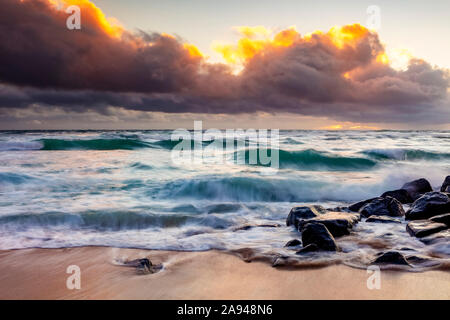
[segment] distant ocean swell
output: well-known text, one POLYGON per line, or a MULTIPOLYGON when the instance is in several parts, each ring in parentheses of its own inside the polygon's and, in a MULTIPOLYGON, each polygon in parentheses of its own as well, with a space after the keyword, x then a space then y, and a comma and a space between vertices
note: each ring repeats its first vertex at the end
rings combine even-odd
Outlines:
MULTIPOLYGON (((450 153, 412 149, 393 148, 364 150, 347 156, 313 149, 295 150, 288 150, 283 147, 299 145, 291 141, 282 146, 278 152, 280 169, 290 169, 316 171, 360 171, 371 170, 381 163, 387 161, 437 161, 450 159, 450 153)), ((170 150, 180 142, 167 139, 163 139, 155 141, 146 141, 133 136, 133 138, 117 138, 107 139, 103 138, 93 139, 42 139, 25 142, 12 142, 0 141, 0 151, 25 151, 29 150, 54 151, 77 150, 122 150, 157 149, 170 150)), ((256 149, 247 145, 244 149, 237 151, 231 155, 235 160, 244 157, 243 165, 261 165, 259 160, 255 163, 250 163, 249 158, 251 153, 268 152, 262 147, 256 149)), ((201 141, 204 147, 210 146, 210 141, 201 141)), ((146 166, 147 171, 152 167, 146 166)))

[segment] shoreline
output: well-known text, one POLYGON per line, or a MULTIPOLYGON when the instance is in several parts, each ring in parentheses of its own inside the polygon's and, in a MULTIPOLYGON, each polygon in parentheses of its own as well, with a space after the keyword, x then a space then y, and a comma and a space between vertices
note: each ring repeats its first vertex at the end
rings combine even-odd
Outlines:
POLYGON ((365 270, 357 269, 340 264, 322 267, 296 269, 280 267, 274 268, 265 262, 255 261, 248 263, 231 253, 213 250, 195 252, 165 251, 115 248, 111 247, 79 247, 59 249, 23 249, 0 251, 0 299, 170 299, 228 299, 232 300, 241 299, 357 299, 450 299, 450 272, 437 270, 421 272, 410 272, 381 270, 381 288, 369 290, 367 286, 367 280, 371 275, 365 270), (154 264, 163 264, 163 270, 153 274, 139 274, 135 268, 121 265, 116 261, 134 260, 148 257, 154 264), (68 290, 66 284, 67 278, 72 275, 66 272, 69 265, 78 265, 81 272, 81 289, 68 290))

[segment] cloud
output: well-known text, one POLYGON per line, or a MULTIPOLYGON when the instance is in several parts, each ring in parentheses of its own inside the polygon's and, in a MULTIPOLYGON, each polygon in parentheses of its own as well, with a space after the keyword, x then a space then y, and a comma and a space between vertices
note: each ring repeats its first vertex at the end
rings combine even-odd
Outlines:
POLYGON ((128 110, 177 113, 233 114, 263 112, 274 114, 284 112, 307 116, 326 117, 341 121, 352 121, 362 123, 450 123, 449 71, 432 66, 426 61, 412 58, 404 71, 391 68, 384 48, 377 34, 357 24, 333 28, 326 33, 318 31, 302 36, 294 27, 275 33, 262 27, 236 27, 243 37, 235 44, 224 44, 214 46, 223 56, 227 64, 209 63, 194 45, 185 43, 180 38, 161 33, 131 32, 116 24, 112 24, 92 2, 85 0, 63 0, 61 5, 80 4, 82 16, 82 30, 72 31, 64 27, 68 15, 51 1, 41 0, 0 0, 0 108, 19 108, 56 107, 67 112, 96 112, 103 115, 111 106, 128 110), (237 64, 241 72, 234 72, 237 64))
POLYGON ((191 55, 189 49, 174 37, 161 34, 131 34, 125 30, 120 32, 108 23, 96 7, 86 0, 67 1, 81 6, 82 22, 82 30, 67 30, 66 21, 69 15, 53 6, 50 2, 42 0, 1 0, 0 23, 0 40, 1 44, 0 55, 0 80, 9 84, 42 88, 82 90, 86 89, 102 91, 137 92, 178 92, 189 86, 196 74, 200 59, 191 55))

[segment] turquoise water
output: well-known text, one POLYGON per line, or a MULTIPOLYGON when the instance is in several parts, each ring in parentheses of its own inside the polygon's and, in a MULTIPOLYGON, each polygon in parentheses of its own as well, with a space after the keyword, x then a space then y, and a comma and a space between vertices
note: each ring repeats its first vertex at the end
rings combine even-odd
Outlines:
MULTIPOLYGON (((405 182, 425 176, 436 189, 450 172, 450 131, 280 131, 279 171, 268 176, 261 169, 262 165, 245 163, 174 163, 171 157, 171 150, 179 141, 171 141, 171 131, 64 131, 56 132, 0 132, 0 249, 39 247, 47 248, 92 245, 180 250, 234 249, 248 247, 267 252, 276 251, 291 254, 282 248, 288 240, 299 237, 296 231, 285 226, 285 219, 291 207, 302 204, 319 203, 329 208, 376 196, 388 190, 399 188, 405 182), (248 224, 282 224, 277 228, 254 228, 247 230, 235 231, 239 227, 248 224)), ((360 223, 358 237, 366 239, 383 238, 383 233, 393 233, 395 237, 384 240, 396 246, 407 246, 422 250, 424 245, 404 232, 404 225, 366 227, 360 223)), ((252 150, 267 148, 251 138, 236 135, 235 140, 245 141, 245 147, 231 152, 215 148, 214 151, 231 160, 239 150, 246 155, 252 150)), ((342 239, 341 244, 346 252, 373 253, 373 248, 342 239)), ((200 143, 207 149, 211 142, 206 140, 200 143)), ((210 147, 206 158, 212 158, 210 147)), ((448 248, 436 248, 447 253, 448 248)))

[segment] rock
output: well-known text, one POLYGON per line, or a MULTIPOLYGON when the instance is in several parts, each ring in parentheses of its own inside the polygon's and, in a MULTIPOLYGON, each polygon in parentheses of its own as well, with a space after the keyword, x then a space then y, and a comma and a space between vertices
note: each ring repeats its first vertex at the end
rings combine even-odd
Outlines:
POLYGON ((409 194, 413 200, 415 200, 419 198, 422 194, 433 191, 431 185, 426 179, 422 178, 421 179, 415 180, 404 184, 401 189, 405 189, 409 194))
POLYGON ((152 264, 149 259, 145 258, 141 259, 139 261, 139 266, 142 267, 150 268, 151 265, 152 267, 152 264))
POLYGON ((371 263, 378 264, 390 264, 405 265, 409 265, 409 264, 405 258, 400 252, 396 251, 388 251, 383 253, 382 253, 371 263))
POLYGON ((336 207, 332 209, 328 209, 328 211, 337 212, 345 212, 350 213, 354 211, 351 211, 348 207, 344 207, 340 206, 341 207, 336 207))
POLYGON ((301 241, 297 239, 295 239, 288 241, 285 245, 285 247, 294 247, 299 246, 303 243, 301 241))
POLYGON ((419 220, 415 221, 412 221, 407 224, 406 229, 411 236, 414 236, 420 238, 425 237, 443 230, 448 229, 448 227, 446 224, 434 222, 429 220, 419 220))
POLYGON ((324 224, 315 222, 305 224, 301 231, 302 233, 302 240, 304 248, 310 244, 315 244, 319 250, 330 251, 337 251, 338 247, 336 243, 334 238, 324 224))
POLYGON ((440 191, 443 192, 449 192, 445 190, 448 190, 448 187, 450 187, 450 175, 446 177, 441 187, 440 191))
POLYGON ((253 224, 255 225, 249 224, 239 226, 233 229, 234 232, 239 231, 244 231, 249 230, 256 227, 263 228, 274 228, 281 227, 281 225, 277 223, 274 223, 270 224, 253 224))
POLYGON ((450 213, 448 213, 446 214, 440 215, 430 218, 430 220, 435 222, 447 224, 445 225, 450 226, 450 213))
POLYGON ((303 254, 305 253, 319 251, 319 249, 317 245, 313 243, 301 248, 298 252, 297 250, 296 254, 303 254))
POLYGON ((388 191, 382 194, 381 197, 383 197, 383 198, 388 196, 393 198, 397 200, 401 203, 403 204, 412 203, 413 201, 407 190, 403 189, 397 189, 399 190, 388 191))
POLYGON ((336 212, 328 212, 311 219, 299 220, 298 226, 301 230, 307 223, 320 223, 326 226, 330 233, 335 237, 346 235, 350 234, 350 230, 360 219, 360 215, 356 213, 336 212))
POLYGON ((327 210, 321 206, 319 205, 314 205, 312 206, 304 206, 296 207, 292 208, 286 220, 286 224, 287 226, 294 225, 297 229, 298 227, 298 220, 301 219, 307 219, 314 218, 318 216, 327 212, 327 210))
POLYGON ((135 267, 138 274, 150 274, 155 273, 163 269, 163 267, 161 264, 155 265, 154 266, 150 260, 146 258, 141 258, 143 259, 138 259, 130 261, 126 261, 124 264, 125 266, 134 267, 135 267))
POLYGON ((430 192, 425 194, 414 202, 410 209, 406 213, 406 219, 411 220, 418 220, 431 218, 431 217, 447 213, 450 213, 450 200, 447 194, 440 192, 430 192))
POLYGON ((378 198, 372 198, 370 199, 369 199, 355 203, 349 206, 348 209, 351 211, 355 212, 359 212, 360 209, 365 205, 378 198))
POLYGON ((425 256, 419 255, 407 255, 406 258, 407 262, 414 267, 425 268, 430 267, 437 266, 441 264, 438 260, 435 260, 425 256))
POLYGON ((420 241, 428 245, 430 245, 443 242, 447 244, 450 243, 450 229, 446 229, 448 230, 441 231, 427 237, 420 238, 420 241))
POLYGON ((138 259, 129 261, 125 261, 124 264, 125 266, 136 267, 145 267, 149 268, 153 265, 152 264, 150 260, 146 258, 141 258, 143 259, 138 259))
POLYGON ((365 222, 380 223, 401 223, 401 221, 400 220, 389 217, 384 216, 380 216, 370 215, 365 221, 365 222))
POLYGON ((388 196, 389 197, 381 198, 382 197, 377 198, 363 206, 359 211, 363 217, 368 217, 374 215, 381 215, 392 216, 396 217, 403 216, 405 213, 401 203, 397 200, 393 198, 388 196))

